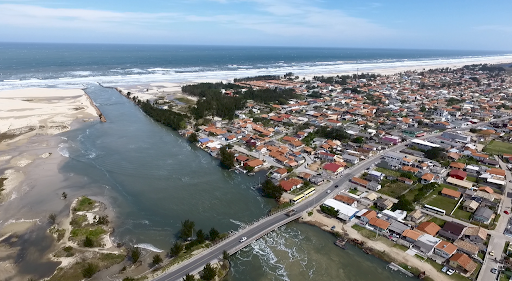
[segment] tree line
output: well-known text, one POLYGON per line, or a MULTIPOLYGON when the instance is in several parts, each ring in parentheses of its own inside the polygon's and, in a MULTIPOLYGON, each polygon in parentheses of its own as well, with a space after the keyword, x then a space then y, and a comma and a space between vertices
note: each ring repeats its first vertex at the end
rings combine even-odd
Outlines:
POLYGON ((166 126, 170 127, 175 130, 180 130, 186 128, 186 123, 188 119, 188 115, 180 113, 170 110, 168 110, 153 106, 149 101, 142 102, 139 100, 137 100, 137 103, 140 107, 142 111, 154 120, 166 126))

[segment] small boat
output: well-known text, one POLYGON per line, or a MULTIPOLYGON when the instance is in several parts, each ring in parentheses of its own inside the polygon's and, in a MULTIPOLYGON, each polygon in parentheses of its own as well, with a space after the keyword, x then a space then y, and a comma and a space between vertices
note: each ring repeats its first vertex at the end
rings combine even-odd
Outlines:
POLYGON ((335 245, 343 249, 346 249, 345 244, 347 240, 345 239, 339 239, 333 243, 335 244, 335 245))
POLYGON ((364 248, 362 249, 364 253, 369 254, 370 254, 370 251, 368 249, 364 248))

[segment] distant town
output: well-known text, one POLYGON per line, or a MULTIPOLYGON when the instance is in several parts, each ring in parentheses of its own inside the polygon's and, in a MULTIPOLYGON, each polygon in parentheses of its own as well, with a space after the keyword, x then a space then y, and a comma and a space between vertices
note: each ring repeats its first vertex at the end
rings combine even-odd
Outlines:
POLYGON ((358 74, 341 76, 300 78, 290 73, 283 76, 262 76, 237 79, 231 83, 206 83, 182 86, 182 95, 155 94, 153 99, 142 99, 137 91, 117 90, 137 103, 152 118, 179 131, 181 135, 213 156, 221 159, 221 165, 236 172, 252 174, 265 170, 267 180, 261 184, 262 195, 278 200, 281 208, 287 208, 304 200, 316 192, 333 193, 318 208, 319 212, 370 239, 401 250, 412 259, 422 260, 453 280, 490 280, 498 274, 507 281, 512 275, 512 247, 508 241, 512 238, 511 201, 507 193, 512 181, 509 171, 512 167, 512 80, 509 66, 471 65, 456 69, 440 69, 404 72, 392 75, 358 74), (362 161, 372 161, 372 166, 352 177, 345 186, 329 188, 330 184, 347 174, 362 161))

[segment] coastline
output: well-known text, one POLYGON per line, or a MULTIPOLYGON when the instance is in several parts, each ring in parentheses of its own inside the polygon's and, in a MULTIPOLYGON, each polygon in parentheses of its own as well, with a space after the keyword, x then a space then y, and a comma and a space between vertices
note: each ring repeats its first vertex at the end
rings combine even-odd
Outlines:
POLYGON ((68 201, 60 199, 58 194, 69 188, 80 184, 80 180, 64 175, 59 172, 67 157, 64 152, 62 133, 90 124, 95 120, 96 113, 86 94, 80 89, 22 89, 24 90, 0 91, 0 150, 2 154, 0 161, 0 177, 5 178, 4 185, 5 190, 1 194, 0 203, 0 256, 4 257, 4 265, 0 271, 0 276, 17 280, 25 280, 32 277, 26 270, 19 272, 27 265, 41 263, 51 263, 47 270, 37 271, 42 274, 56 265, 49 257, 57 245, 47 233, 46 221, 49 213, 56 213, 58 218, 66 212, 68 201), (45 250, 39 253, 34 253, 37 260, 33 260, 26 257, 20 260, 15 257, 23 250, 24 245, 16 246, 18 241, 12 237, 26 237, 28 244, 34 243, 31 239, 41 239, 39 243, 47 243, 45 250), (30 238, 35 231, 38 238, 30 238))

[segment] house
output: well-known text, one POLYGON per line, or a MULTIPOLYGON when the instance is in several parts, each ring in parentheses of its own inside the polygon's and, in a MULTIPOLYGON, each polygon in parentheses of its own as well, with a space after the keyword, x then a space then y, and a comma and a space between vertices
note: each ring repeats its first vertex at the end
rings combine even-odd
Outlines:
POLYGON ((459 180, 465 180, 467 176, 467 173, 464 171, 458 169, 454 169, 450 171, 449 176, 453 178, 455 178, 459 180))
POLYGON ((407 155, 402 153, 392 152, 388 152, 384 155, 384 159, 386 163, 390 166, 394 168, 397 168, 402 166, 402 159, 406 157, 407 155))
POLYGON ((425 215, 418 209, 413 211, 407 215, 406 220, 411 221, 416 223, 424 219, 425 217, 425 215))
POLYGON ((421 178, 421 183, 423 184, 427 184, 433 182, 435 175, 430 173, 425 173, 421 178))
POLYGON ((424 222, 420 224, 419 224, 417 228, 417 230, 430 235, 435 236, 441 228, 436 223, 432 222, 424 222))
POLYGON ((383 232, 387 231, 387 230, 390 225, 390 223, 384 220, 375 217, 371 219, 370 220, 368 224, 373 227, 373 228, 379 232, 383 232))
POLYGON ((467 211, 472 213, 476 211, 480 204, 477 201, 473 200, 466 200, 463 205, 463 210, 467 211))
POLYGON ((443 228, 439 230, 438 234, 441 236, 451 240, 456 240, 460 238, 463 234, 463 233, 466 228, 467 227, 463 225, 455 222, 449 221, 444 224, 443 228))
POLYGON ((247 161, 245 164, 246 167, 250 167, 254 169, 257 169, 263 166, 264 164, 262 160, 258 159, 254 159, 254 160, 247 161))
POLYGON ((371 210, 369 210, 362 215, 360 219, 363 224, 368 224, 371 219, 377 217, 377 213, 375 211, 371 210))
POLYGON ((469 275, 477 268, 477 264, 470 258, 466 255, 462 253, 455 253, 449 260, 449 265, 460 273, 464 275, 469 275))
POLYGON ((359 158, 348 154, 345 154, 341 157, 347 162, 353 164, 357 164, 359 162, 359 158))
POLYGON ((279 183, 280 186, 287 192, 291 191, 302 186, 303 182, 303 181, 297 178, 291 178, 293 179, 285 180, 281 180, 279 183))
POLYGON ((355 184, 366 188, 366 186, 367 186, 369 182, 360 178, 356 177, 353 177, 350 181, 355 184))
POLYGON ((333 199, 328 199, 322 204, 326 206, 332 207, 338 211, 338 218, 341 219, 345 221, 349 221, 353 219, 358 211, 359 210, 355 208, 343 203, 333 199))
POLYGON ((473 185, 473 183, 465 180, 460 180, 452 177, 448 177, 446 180, 447 183, 460 187, 462 187, 468 189, 472 189, 473 185))
POLYGON ((370 180, 371 181, 375 181, 379 182, 384 178, 385 174, 375 171, 370 171, 366 177, 366 179, 370 180))
POLYGON ((494 217, 495 216, 493 211, 490 209, 486 207, 480 206, 474 213, 472 219, 473 220, 479 222, 481 222, 485 224, 489 224, 494 217))
POLYGON ((449 258, 454 254, 456 253, 457 249, 457 247, 451 243, 446 241, 442 241, 436 245, 434 249, 434 252, 435 254, 444 258, 449 258))
POLYGON ((499 179, 504 179, 506 175, 505 171, 501 169, 493 168, 491 168, 486 171, 489 175, 490 174, 499 179))
POLYGON ((441 191, 441 195, 442 195, 449 198, 454 199, 459 199, 461 195, 461 192, 446 188, 443 188, 441 191))
POLYGON ((487 237, 487 232, 484 228, 474 226, 476 227, 468 227, 464 232, 464 238, 469 240, 474 243, 482 244, 486 241, 487 237))
POLYGON ((477 256, 479 251, 479 247, 469 241, 461 240, 462 239, 457 239, 453 244, 458 248, 458 252, 464 253, 472 257, 476 257, 477 256))
POLYGON ((495 192, 492 190, 493 189, 487 186, 480 186, 478 189, 479 191, 486 192, 490 194, 492 194, 495 192))
POLYGON ((402 234, 402 239, 410 243, 415 243, 422 234, 419 232, 414 230, 406 229, 408 230, 404 230, 404 231, 402 234))
POLYGON ((272 176, 271 177, 278 180, 284 178, 288 173, 286 169, 284 168, 278 168, 272 172, 272 176))
POLYGON ((240 154, 234 159, 239 163, 241 164, 239 165, 244 165, 245 163, 245 161, 246 163, 249 159, 250 158, 242 154, 240 154))
POLYGON ((341 174, 344 169, 344 167, 336 163, 328 163, 323 166, 323 168, 326 172, 327 171, 333 175, 336 176, 340 174, 341 174))
POLYGON ((377 182, 374 182, 373 181, 369 182, 366 186, 366 188, 374 191, 377 191, 381 189, 381 185, 377 182))
POLYGON ((414 182, 413 180, 406 178, 402 177, 398 177, 397 180, 400 182, 404 183, 408 185, 412 185, 414 182))
POLYGON ((427 234, 422 234, 414 244, 413 247, 416 250, 426 255, 431 255, 436 245, 440 242, 441 242, 441 239, 432 236, 427 234))
POLYGON ((403 232, 410 229, 411 228, 407 225, 395 220, 393 220, 388 228, 388 232, 396 234, 400 236, 402 236, 403 232))
POLYGON ((440 145, 425 141, 418 139, 414 139, 410 142, 409 146, 418 148, 418 149, 426 151, 431 149, 440 147, 440 145))
POLYGON ((379 209, 384 210, 390 209, 393 205, 393 202, 390 200, 385 198, 379 197, 375 202, 375 204, 379 209))
POLYGON ((336 200, 348 205, 352 207, 357 208, 357 200, 354 198, 349 196, 343 195, 337 195, 333 198, 336 200))

